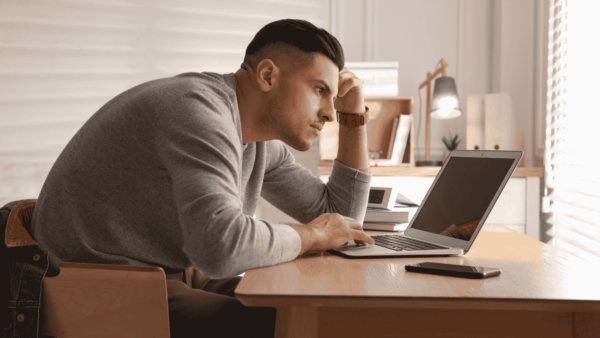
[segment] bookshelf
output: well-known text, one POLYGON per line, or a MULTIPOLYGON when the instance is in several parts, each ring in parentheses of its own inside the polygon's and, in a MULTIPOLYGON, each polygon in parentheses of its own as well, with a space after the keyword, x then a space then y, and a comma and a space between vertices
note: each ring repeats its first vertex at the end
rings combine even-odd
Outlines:
MULTIPOLYGON (((370 120, 367 126, 367 136, 370 151, 381 151, 381 155, 379 159, 371 160, 371 166, 383 166, 390 165, 391 148, 394 140, 393 137, 396 133, 394 120, 402 115, 410 115, 412 118, 412 109, 413 97, 387 96, 369 96, 365 98, 365 105, 369 106, 370 114, 370 120)), ((337 157, 338 139, 338 132, 339 128, 337 123, 326 123, 321 133, 320 144, 320 161, 332 161, 337 157)), ((414 166, 413 138, 414 130, 411 120, 411 127, 405 151, 401 157, 402 161, 393 166, 410 167, 414 166)))

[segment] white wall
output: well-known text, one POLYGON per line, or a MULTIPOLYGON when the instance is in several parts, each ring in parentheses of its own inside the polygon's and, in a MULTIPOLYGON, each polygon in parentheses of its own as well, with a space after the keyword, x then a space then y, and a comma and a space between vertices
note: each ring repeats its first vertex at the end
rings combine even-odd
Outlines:
POLYGON ((525 134, 525 156, 526 166, 533 166, 535 160, 534 143, 534 136, 535 72, 535 58, 536 0, 503 0, 494 2, 493 7, 492 86, 492 92, 499 93, 507 93, 511 95, 518 124, 525 134))
POLYGON ((540 105, 536 100, 540 94, 536 92, 536 77, 538 54, 535 50, 539 28, 536 21, 539 15, 538 7, 547 0, 355 0, 347 1, 333 0, 332 13, 332 31, 344 45, 347 61, 398 61, 400 65, 399 76, 399 95, 414 97, 413 113, 415 117, 415 125, 420 127, 416 133, 418 137, 416 153, 418 160, 424 157, 425 131, 424 121, 420 122, 425 110, 425 89, 420 90, 423 102, 420 112, 418 85, 425 80, 427 72, 433 72, 440 58, 444 58, 449 65, 446 74, 455 78, 463 112, 460 118, 447 121, 432 120, 431 150, 433 159, 441 159, 445 147, 440 140, 443 135, 458 133, 462 139, 466 136, 466 104, 468 96, 496 92, 509 93, 512 97, 520 125, 526 136, 526 166, 533 166, 535 162, 534 141, 540 147, 536 132, 544 129, 534 127, 540 117, 534 119, 535 111, 540 105))

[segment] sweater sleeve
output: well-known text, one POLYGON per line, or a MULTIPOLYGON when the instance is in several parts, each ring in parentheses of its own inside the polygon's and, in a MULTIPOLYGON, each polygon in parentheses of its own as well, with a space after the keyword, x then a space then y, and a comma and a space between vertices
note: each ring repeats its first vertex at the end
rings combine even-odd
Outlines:
POLYGON ((169 103, 169 111, 155 121, 155 142, 161 159, 172 182, 172 189, 184 240, 184 250, 193 264, 212 278, 221 278, 238 274, 250 268, 272 265, 291 260, 300 252, 300 237, 290 226, 272 224, 258 220, 244 214, 239 190, 241 176, 242 146, 234 120, 232 102, 214 97, 214 93, 197 90, 169 103))
POLYGON ((269 156, 269 169, 265 176, 261 195, 272 204, 301 223, 307 223, 324 213, 337 213, 353 218, 362 224, 366 211, 371 175, 345 165, 335 160, 332 172, 327 183, 313 176, 311 172, 295 162, 293 155, 280 141, 274 141, 270 143, 269 156))

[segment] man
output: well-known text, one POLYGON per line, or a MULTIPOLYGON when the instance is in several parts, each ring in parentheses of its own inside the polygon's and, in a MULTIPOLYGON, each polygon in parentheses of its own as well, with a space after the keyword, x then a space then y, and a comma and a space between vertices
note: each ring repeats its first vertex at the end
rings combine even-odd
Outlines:
POLYGON ((335 110, 353 114, 366 112, 360 80, 343 67, 344 59, 342 48, 333 36, 305 21, 281 20, 265 26, 248 46, 243 64, 235 74, 191 73, 144 83, 117 96, 98 111, 71 140, 54 165, 44 185, 35 210, 32 232, 38 243, 64 261, 98 263, 161 266, 166 272, 172 337, 212 334, 216 336, 273 336, 275 309, 247 308, 234 298, 233 292, 239 280, 236 275, 248 269, 287 262, 309 251, 331 249, 351 240, 373 244, 373 240, 363 232, 360 225, 366 209, 369 181, 366 136, 366 126, 340 126, 338 155, 329 183, 324 184, 296 162, 281 141, 299 150, 308 150, 325 122, 333 121, 335 110), (304 224, 278 225, 253 218, 259 195, 304 224))

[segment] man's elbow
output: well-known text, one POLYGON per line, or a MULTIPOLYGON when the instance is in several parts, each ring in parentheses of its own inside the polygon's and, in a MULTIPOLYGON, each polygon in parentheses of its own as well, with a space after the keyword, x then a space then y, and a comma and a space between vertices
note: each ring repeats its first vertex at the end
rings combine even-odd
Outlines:
POLYGON ((218 259, 212 259, 193 262, 197 267, 211 279, 219 279, 236 276, 243 272, 245 270, 239 266, 239 262, 238 262, 230 256, 222 256, 218 259))

